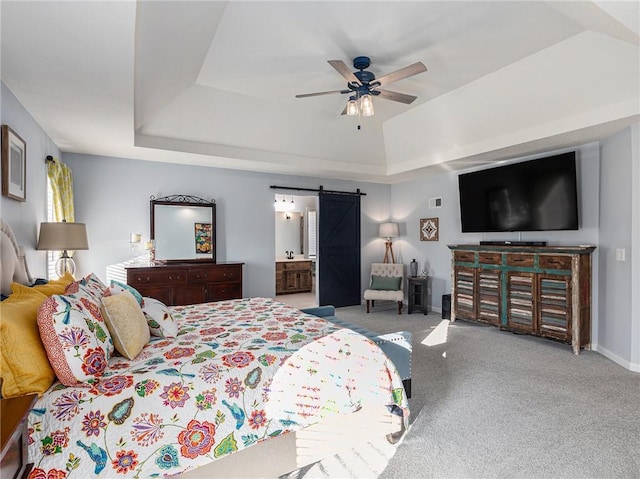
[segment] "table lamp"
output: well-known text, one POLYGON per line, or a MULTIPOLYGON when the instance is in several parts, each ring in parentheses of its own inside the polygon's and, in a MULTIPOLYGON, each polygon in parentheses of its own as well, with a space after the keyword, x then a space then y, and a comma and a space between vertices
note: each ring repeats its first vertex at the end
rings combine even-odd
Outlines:
POLYGON ((55 266, 56 272, 60 277, 67 273, 74 275, 76 269, 74 260, 69 256, 68 251, 81 250, 89 250, 86 229, 86 225, 82 223, 68 222, 64 221, 62 222, 45 222, 41 223, 37 250, 62 251, 62 254, 57 261, 55 266))
POLYGON ((385 253, 383 262, 388 264, 389 260, 389 256, 391 259, 391 263, 395 263, 395 259, 392 247, 391 239, 398 236, 398 223, 387 222, 389 223, 383 223, 379 225, 379 237, 386 238, 385 247, 385 253))

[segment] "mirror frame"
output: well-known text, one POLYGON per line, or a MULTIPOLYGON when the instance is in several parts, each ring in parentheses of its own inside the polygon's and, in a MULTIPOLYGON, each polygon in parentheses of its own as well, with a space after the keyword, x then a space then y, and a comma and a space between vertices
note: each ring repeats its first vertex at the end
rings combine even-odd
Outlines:
POLYGON ((216 254, 217 244, 216 233, 217 229, 216 224, 216 205, 215 200, 206 200, 199 197, 188 195, 172 195, 159 198, 150 197, 150 239, 155 241, 155 207, 159 205, 172 206, 179 206, 196 207, 211 208, 211 218, 212 230, 211 234, 212 244, 212 258, 165 259, 160 261, 168 263, 203 262, 211 262, 216 263, 216 254))

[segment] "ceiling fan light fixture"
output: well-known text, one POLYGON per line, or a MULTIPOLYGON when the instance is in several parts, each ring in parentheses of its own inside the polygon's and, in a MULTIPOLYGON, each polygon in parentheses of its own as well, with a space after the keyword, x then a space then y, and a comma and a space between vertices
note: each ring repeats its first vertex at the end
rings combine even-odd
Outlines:
POLYGON ((353 96, 349 98, 347 105, 347 109, 346 114, 350 116, 353 116, 358 115, 358 103, 355 97, 353 97, 353 96))
POLYGON ((392 83, 427 71, 426 66, 421 62, 417 62, 400 69, 377 78, 374 73, 366 70, 371 64, 370 57, 360 56, 353 59, 353 66, 357 71, 352 71, 342 60, 328 60, 329 64, 347 81, 347 89, 298 94, 295 98, 302 98, 335 94, 347 94, 351 95, 340 115, 358 116, 361 111, 362 116, 374 116, 374 110, 372 96, 409 105, 418 97, 392 91, 377 89, 381 87, 385 87, 392 83))
POLYGON ((372 99, 370 94, 364 94, 360 99, 360 106, 362 111, 362 115, 366 117, 375 115, 374 114, 374 109, 372 99))

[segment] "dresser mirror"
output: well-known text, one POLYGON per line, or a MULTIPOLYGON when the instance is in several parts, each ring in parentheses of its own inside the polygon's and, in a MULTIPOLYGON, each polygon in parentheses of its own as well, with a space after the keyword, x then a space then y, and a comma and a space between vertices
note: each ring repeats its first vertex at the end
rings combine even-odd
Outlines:
POLYGON ((155 261, 176 262, 191 260, 216 262, 216 205, 214 200, 209 201, 198 197, 187 195, 173 195, 159 198, 151 197, 150 204, 150 237, 155 243, 155 261))

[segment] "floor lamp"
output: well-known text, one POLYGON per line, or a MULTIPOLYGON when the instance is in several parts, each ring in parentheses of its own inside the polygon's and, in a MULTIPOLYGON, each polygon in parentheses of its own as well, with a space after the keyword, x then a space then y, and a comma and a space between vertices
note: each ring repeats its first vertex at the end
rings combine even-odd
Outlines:
POLYGON ((380 224, 379 229, 379 237, 386 238, 385 247, 384 263, 395 263, 395 259, 392 246, 391 238, 398 237, 398 224, 389 222, 380 224))
POLYGON ((67 272, 74 276, 75 270, 75 261, 68 255, 68 251, 81 250, 89 250, 86 229, 86 225, 82 223, 68 222, 64 221, 62 222, 45 222, 41 223, 37 250, 63 251, 56 264, 56 273, 61 277, 67 272))

